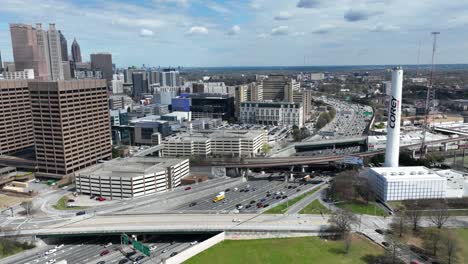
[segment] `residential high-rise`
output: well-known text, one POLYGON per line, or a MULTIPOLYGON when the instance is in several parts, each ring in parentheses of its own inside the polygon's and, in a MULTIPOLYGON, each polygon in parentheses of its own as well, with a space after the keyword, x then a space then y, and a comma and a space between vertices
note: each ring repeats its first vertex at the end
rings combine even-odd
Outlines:
POLYGON ((132 77, 133 88, 132 91, 132 97, 135 98, 141 98, 143 94, 148 93, 148 76, 147 72, 143 71, 141 72, 133 72, 132 77))
POLYGON ((10 153, 34 146, 34 140, 33 127, 31 113, 30 94, 28 88, 28 84, 26 80, 0 80, 0 114, 0 140, 0 155, 10 153))
POLYGON ((62 61, 68 61, 68 54, 67 41, 66 39, 60 30, 58 31, 60 36, 61 53, 62 61))
POLYGON ((31 96, 31 105, 38 170, 36 174, 38 176, 59 178, 70 175, 76 171, 97 163, 100 160, 111 159, 111 135, 106 82, 102 80, 85 79, 87 80, 55 81, 35 81, 29 82, 29 89, 31 96))
POLYGON ((62 63, 62 56, 61 35, 59 31, 55 28, 55 24, 51 23, 49 26, 47 33, 48 38, 49 50, 50 64, 51 80, 64 80, 64 75, 62 63))
POLYGON ((94 54, 91 54, 91 66, 93 70, 98 70, 102 71, 103 75, 103 78, 109 83, 112 79, 113 74, 112 65, 112 55, 108 53, 98 53, 94 54))
POLYGON ((30 25, 22 24, 10 24, 10 30, 12 43, 14 62, 15 60, 15 71, 22 71, 26 69, 33 69, 38 79, 47 80, 48 78, 48 69, 46 59, 44 52, 39 45, 44 42, 38 42, 38 35, 35 28, 30 25))
POLYGON ((164 69, 161 73, 160 81, 160 85, 163 87, 176 87, 180 86, 180 84, 179 71, 177 71, 174 69, 164 69))
POLYGON ((80 46, 79 45, 75 38, 71 46, 71 50, 72 60, 76 63, 81 63, 82 61, 80 46))

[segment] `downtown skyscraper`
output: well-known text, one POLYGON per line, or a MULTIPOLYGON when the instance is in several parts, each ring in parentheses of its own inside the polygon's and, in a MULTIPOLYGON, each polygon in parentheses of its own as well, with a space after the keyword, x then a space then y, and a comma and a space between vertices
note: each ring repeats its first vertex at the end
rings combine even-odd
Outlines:
POLYGON ((22 24, 10 24, 10 28, 15 65, 16 71, 23 71, 26 69, 33 69, 36 78, 42 80, 63 80, 70 75, 63 72, 65 71, 63 61, 67 61, 68 58, 62 58, 62 50, 66 43, 64 36, 55 28, 55 24, 49 24, 49 30, 47 31, 42 28, 42 24, 38 23, 35 28, 30 25, 22 24))
POLYGON ((75 38, 71 46, 71 50, 72 60, 76 63, 80 63, 82 62, 81 51, 80 47, 75 38))

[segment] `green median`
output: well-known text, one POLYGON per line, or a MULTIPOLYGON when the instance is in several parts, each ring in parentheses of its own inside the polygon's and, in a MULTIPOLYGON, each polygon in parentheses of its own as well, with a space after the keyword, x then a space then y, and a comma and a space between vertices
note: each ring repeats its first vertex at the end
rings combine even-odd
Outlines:
POLYGON ((63 197, 59 199, 55 205, 53 207, 58 210, 76 210, 85 209, 88 207, 78 206, 67 206, 69 198, 67 196, 63 196, 63 197))
POLYGON ((301 214, 330 214, 331 212, 332 211, 322 205, 318 199, 316 199, 310 203, 298 213, 301 214))
POLYGON ((313 194, 321 188, 319 187, 318 187, 314 189, 298 196, 294 198, 289 200, 290 201, 283 200, 282 203, 264 212, 264 213, 269 214, 281 214, 285 213, 288 209, 288 208, 292 206, 296 203, 308 196, 313 194))

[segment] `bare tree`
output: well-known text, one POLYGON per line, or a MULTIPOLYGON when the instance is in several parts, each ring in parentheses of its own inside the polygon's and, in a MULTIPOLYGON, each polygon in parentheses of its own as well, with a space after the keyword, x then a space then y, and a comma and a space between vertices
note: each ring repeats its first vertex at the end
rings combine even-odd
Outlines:
POLYGON ((344 235, 344 239, 345 253, 348 254, 351 246, 352 241, 352 237, 350 232, 346 232, 344 235))
POLYGON ((422 216, 422 212, 417 201, 408 201, 406 206, 407 208, 405 215, 407 219, 411 224, 413 231, 415 231, 418 229, 422 216))
POLYGON ((387 244, 385 255, 385 263, 389 263, 393 264, 400 263, 400 250, 402 245, 401 245, 400 241, 393 236, 394 235, 386 234, 385 239, 388 245, 387 244))
POLYGON ((351 226, 353 223, 357 223, 357 217, 351 212, 347 210, 341 209, 339 209, 334 212, 330 217, 328 221, 337 232, 342 236, 344 235, 351 230, 351 226))
POLYGON ((33 208, 33 204, 32 200, 26 200, 28 201, 24 201, 19 205, 25 209, 26 213, 28 216, 28 218, 31 212, 32 214, 33 208))
POLYGON ((396 234, 397 234, 399 238, 402 238, 407 228, 406 221, 407 223, 406 212, 401 210, 399 211, 399 215, 393 217, 392 222, 390 225, 391 230, 396 234))
POLYGON ((442 244, 443 246, 443 253, 445 261, 445 263, 450 264, 454 264, 458 263, 459 259, 458 252, 459 252, 461 248, 460 247, 459 242, 452 232, 452 231, 447 230, 446 232, 443 232, 442 244))
POLYGON ((449 213, 447 205, 445 203, 441 203, 436 209, 431 211, 430 217, 429 217, 431 222, 438 228, 441 229, 444 225, 449 219, 450 216, 449 213))
POLYGON ((423 239, 424 237, 423 244, 425 249, 431 252, 435 256, 437 256, 440 245, 442 238, 441 230, 437 228, 429 228, 424 231, 423 239))

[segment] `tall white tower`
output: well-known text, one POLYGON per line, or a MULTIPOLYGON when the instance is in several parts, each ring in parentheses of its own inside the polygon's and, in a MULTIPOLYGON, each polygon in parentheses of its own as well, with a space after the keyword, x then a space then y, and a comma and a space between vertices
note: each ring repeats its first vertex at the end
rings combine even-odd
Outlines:
POLYGON ((394 67, 392 71, 391 93, 390 98, 388 111, 387 134, 387 140, 386 149, 385 160, 384 167, 398 167, 399 165, 400 132, 401 110, 402 91, 403 81, 403 71, 401 67, 394 67))

